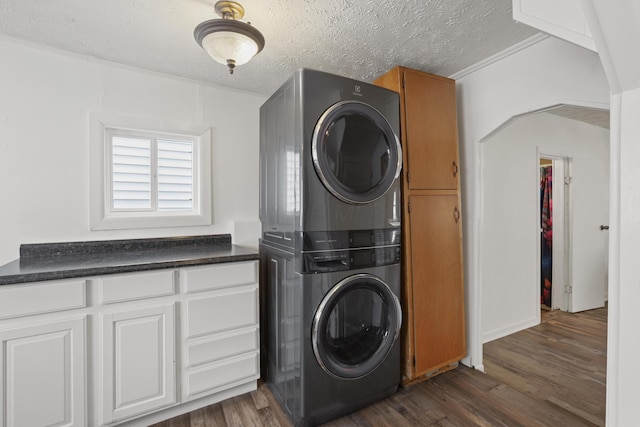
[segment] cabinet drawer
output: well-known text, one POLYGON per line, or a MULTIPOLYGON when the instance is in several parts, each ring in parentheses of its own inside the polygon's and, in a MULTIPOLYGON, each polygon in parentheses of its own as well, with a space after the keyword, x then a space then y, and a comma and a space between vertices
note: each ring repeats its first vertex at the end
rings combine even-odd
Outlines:
POLYGON ((210 266, 188 268, 181 270, 181 275, 184 279, 185 289, 187 293, 223 288, 233 286, 257 283, 257 260, 250 262, 245 262, 227 263, 210 266))
POLYGON ((55 281, 39 282, 31 284, 9 285, 0 287, 0 319, 46 313, 86 307, 85 280, 74 280, 72 281, 55 281))
POLYGON ((100 285, 100 299, 101 303, 106 304, 131 300, 170 295, 175 294, 174 277, 174 270, 159 270, 159 271, 110 276, 106 276, 99 279, 100 285))
POLYGON ((190 343, 188 347, 187 357, 188 355, 187 366, 191 367, 246 353, 258 351, 258 330, 254 328, 235 333, 218 336, 212 339, 208 339, 190 343))
POLYGON ((190 397, 205 392, 216 392, 252 380, 257 380, 259 371, 258 366, 258 359, 257 352, 243 357, 240 357, 220 363, 208 365, 188 371, 187 374, 186 394, 190 397))
POLYGON ((192 298, 186 301, 187 331, 187 338, 197 337, 202 335, 225 331, 236 328, 257 325, 257 290, 254 286, 238 290, 221 293, 212 294, 202 297, 192 298))

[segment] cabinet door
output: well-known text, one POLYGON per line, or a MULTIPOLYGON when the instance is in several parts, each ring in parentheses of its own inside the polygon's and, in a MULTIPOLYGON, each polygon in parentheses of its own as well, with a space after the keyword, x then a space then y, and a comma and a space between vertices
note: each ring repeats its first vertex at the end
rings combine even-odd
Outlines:
POLYGON ((3 426, 11 427, 44 426, 85 426, 85 319, 81 318, 4 330, 0 331, 0 417, 3 426))
POLYGON ((464 299, 462 271, 460 207, 457 195, 410 196, 411 258, 411 270, 413 278, 413 303, 415 351, 415 376, 424 375, 436 369, 460 360, 466 354, 465 337, 464 299))
POLYGON ((102 343, 101 390, 103 390, 102 407, 102 422, 107 423, 149 412, 176 402, 174 341, 175 337, 175 303, 132 310, 106 313, 102 315, 102 343))
POLYGON ((459 185, 459 173, 455 81, 440 77, 405 69, 404 73, 405 127, 405 145, 403 149, 407 151, 405 156, 409 189, 457 189, 459 185))

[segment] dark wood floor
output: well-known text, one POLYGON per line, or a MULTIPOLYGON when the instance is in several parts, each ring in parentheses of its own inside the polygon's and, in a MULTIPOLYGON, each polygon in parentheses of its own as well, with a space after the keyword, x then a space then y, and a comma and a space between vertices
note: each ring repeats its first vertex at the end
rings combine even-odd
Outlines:
MULTIPOLYGON (((329 427, 364 426, 395 426, 605 426, 606 338, 607 308, 575 314, 553 312, 543 313, 543 323, 535 327, 486 344, 484 348, 485 373, 462 366, 426 381, 401 389, 390 398, 324 425, 329 427)), ((291 426, 264 384, 258 390, 155 425, 161 427, 291 426)))

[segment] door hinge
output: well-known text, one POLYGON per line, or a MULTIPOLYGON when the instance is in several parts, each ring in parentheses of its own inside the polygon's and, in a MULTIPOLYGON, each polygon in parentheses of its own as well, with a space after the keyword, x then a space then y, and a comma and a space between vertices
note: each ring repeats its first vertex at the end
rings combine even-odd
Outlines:
POLYGON ((571 295, 572 293, 572 285, 565 285, 565 293, 571 295))
POLYGON ((411 202, 409 199, 408 206, 408 213, 411 213, 411 202))
POLYGON ((567 185, 571 184, 572 180, 572 177, 571 176, 567 176, 564 178, 564 182, 566 186, 567 185))
POLYGON ((402 80, 402 82, 401 82, 403 90, 405 87, 405 76, 403 73, 402 80))

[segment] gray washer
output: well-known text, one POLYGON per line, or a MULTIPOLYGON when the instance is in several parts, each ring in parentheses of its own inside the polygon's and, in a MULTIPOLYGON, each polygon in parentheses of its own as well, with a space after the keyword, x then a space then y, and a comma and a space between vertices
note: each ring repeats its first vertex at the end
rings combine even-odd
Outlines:
POLYGON ((306 264, 299 259, 303 254, 272 245, 263 241, 260 246, 262 273, 261 292, 264 305, 261 318, 262 342, 262 375, 284 410, 296 426, 316 425, 349 413, 395 393, 401 378, 399 333, 402 315, 399 302, 400 286, 399 246, 341 251, 353 259, 362 251, 385 251, 389 264, 380 266, 319 273, 313 270, 301 271, 295 267, 306 264))

